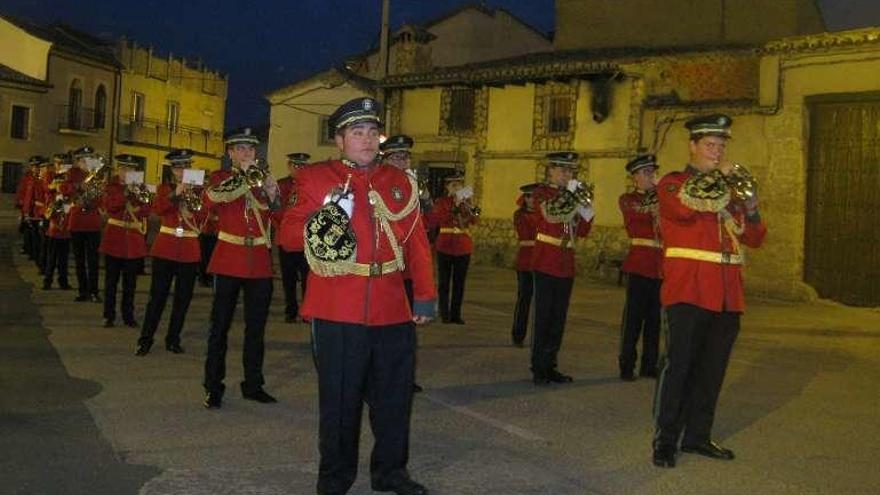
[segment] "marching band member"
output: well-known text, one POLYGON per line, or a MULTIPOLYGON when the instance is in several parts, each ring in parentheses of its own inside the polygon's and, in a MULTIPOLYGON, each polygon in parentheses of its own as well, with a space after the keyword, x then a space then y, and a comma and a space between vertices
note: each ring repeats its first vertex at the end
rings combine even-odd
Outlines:
POLYGON ((517 274, 517 295, 511 334, 513 346, 522 347, 525 337, 529 320, 530 306, 533 292, 532 253, 537 231, 537 223, 541 214, 535 209, 533 191, 539 184, 535 183, 525 185, 520 187, 521 195, 517 201, 519 208, 514 212, 513 221, 518 243, 518 249, 515 261, 515 267, 517 274))
POLYGON ((83 302, 91 300, 98 303, 102 301, 98 293, 98 275, 99 271, 98 248, 100 241, 102 220, 99 210, 100 196, 103 186, 94 179, 94 186, 84 186, 85 179, 91 176, 87 168, 87 159, 96 159, 94 150, 89 146, 84 146, 71 153, 74 163, 61 187, 62 194, 71 199, 73 203, 68 215, 68 224, 71 234, 71 243, 74 252, 78 294, 74 301, 83 302))
POLYGON ((443 323, 466 324, 461 316, 461 308, 464 295, 465 283, 471 255, 473 251, 473 245, 468 228, 478 221, 479 209, 472 205, 473 191, 470 187, 464 185, 464 175, 457 173, 445 178, 447 195, 437 199, 427 217, 429 225, 439 226, 439 233, 435 241, 435 247, 437 254, 438 278, 439 312, 443 323), (450 281, 452 288, 452 297, 450 302, 450 281))
POLYGON ((160 230, 153 243, 150 254, 152 262, 150 294, 135 355, 142 356, 148 354, 153 344, 153 338, 160 322, 173 281, 174 295, 165 343, 166 350, 175 354, 185 352, 180 344, 183 325, 192 298, 200 257, 200 251, 198 239, 200 219, 203 215, 201 209, 201 192, 196 190, 196 186, 183 183, 184 171, 192 166, 193 151, 188 149, 175 149, 165 155, 166 161, 170 164, 174 179, 171 183, 160 184, 151 211, 161 219, 160 230))
MULTIPOLYGON (((297 284, 301 284, 301 291, 304 298, 309 270, 301 242, 297 245, 291 246, 292 250, 287 250, 279 244, 278 249, 279 260, 282 276, 285 304, 285 322, 292 322, 301 321, 299 314, 299 305, 297 299, 297 284)), ((306 153, 292 153, 287 155, 288 161, 288 176, 278 180, 281 198, 281 208, 272 215, 273 223, 280 231, 280 224, 285 211, 296 203, 297 198, 296 187, 296 177, 299 169, 305 166, 310 159, 310 155, 306 153)))
POLYGON ((627 293, 621 328, 619 363, 620 378, 625 381, 635 381, 634 369, 637 356, 636 346, 641 333, 642 339, 642 351, 639 374, 644 377, 656 377, 660 326, 660 267, 662 260, 662 246, 660 241, 657 197, 655 187, 657 165, 655 155, 638 155, 626 164, 626 170, 633 179, 635 190, 619 196, 619 205, 631 246, 620 270, 627 274, 627 293))
POLYGON ((53 176, 47 187, 45 202, 47 206, 46 211, 46 219, 48 224, 46 232, 47 255, 44 269, 43 290, 50 290, 54 281, 56 269, 59 287, 63 290, 71 290, 68 279, 68 262, 70 246, 70 233, 68 224, 69 212, 72 206, 70 199, 61 192, 61 186, 65 180, 69 164, 65 164, 66 155, 55 155, 53 176))
POLYGON ((104 312, 104 326, 109 328, 115 326, 117 288, 121 274, 122 282, 121 310, 124 324, 130 327, 138 327, 134 315, 134 298, 140 261, 146 256, 146 245, 145 241, 146 223, 150 208, 149 199, 138 193, 137 188, 145 186, 141 184, 126 184, 126 173, 142 170, 145 159, 139 156, 127 154, 115 155, 116 174, 106 185, 103 197, 103 205, 108 215, 99 250, 104 256, 105 263, 104 312))
POLYGON ((536 207, 542 212, 538 221, 532 260, 534 283, 535 314, 531 366, 534 385, 572 382, 572 377, 561 373, 557 369, 557 356, 561 346, 575 273, 574 247, 576 239, 584 237, 589 233, 594 215, 591 203, 590 188, 574 178, 578 165, 578 154, 571 152, 554 152, 547 155, 548 164, 546 182, 535 188, 533 194, 536 207))
POLYGON ((741 245, 760 248, 766 234, 766 228, 758 211, 758 202, 755 189, 749 192, 727 185, 736 168, 724 159, 732 121, 729 116, 717 114, 692 118, 685 125, 690 132, 689 148, 690 160, 684 171, 667 174, 658 185, 660 224, 664 244, 663 277, 661 300, 668 321, 667 357, 655 396, 655 435, 653 441, 653 463, 660 467, 675 467, 679 437, 682 451, 724 460, 732 460, 735 453, 712 442, 711 433, 715 410, 732 348, 740 328, 740 316, 744 309, 741 245))
POLYGON ((273 403, 277 400, 263 389, 264 332, 273 290, 272 281, 271 241, 269 237, 270 210, 278 208, 279 192, 277 183, 256 164, 255 147, 259 142, 248 127, 226 138, 226 149, 232 163, 232 169, 214 172, 203 194, 202 201, 207 214, 214 213, 218 216, 218 241, 207 270, 215 277, 204 382, 205 393, 204 406, 209 409, 220 409, 225 389, 224 381, 228 333, 239 297, 239 292, 243 292, 245 325, 243 354, 244 380, 240 385, 243 398, 263 403, 273 403))
POLYGON ((370 421, 375 439, 370 472, 372 489, 406 495, 424 495, 428 491, 409 477, 407 467, 416 339, 414 325, 428 322, 433 315, 435 296, 429 246, 423 229, 419 229, 418 186, 402 171, 376 162, 382 111, 379 103, 371 98, 358 98, 341 105, 330 118, 342 159, 309 165, 298 173, 297 203, 285 213, 281 231, 281 245, 288 249, 299 244, 303 235, 311 274, 301 314, 311 321, 319 385, 319 437, 320 461, 317 490, 321 494, 345 494, 356 479, 362 406, 365 401, 370 407, 370 421), (402 272, 406 267, 412 272, 415 299, 411 310, 407 303, 402 272))

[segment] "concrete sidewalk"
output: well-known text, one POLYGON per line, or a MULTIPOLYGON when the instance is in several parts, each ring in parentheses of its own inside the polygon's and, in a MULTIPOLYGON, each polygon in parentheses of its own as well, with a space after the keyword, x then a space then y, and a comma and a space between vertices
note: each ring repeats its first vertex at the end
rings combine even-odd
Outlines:
MULTIPOLYGON (((880 427, 877 385, 880 375, 880 311, 824 303, 808 304, 750 300, 719 407, 714 435, 738 453, 735 462, 723 462, 685 455, 674 470, 655 469, 650 463, 652 379, 623 384, 617 378, 617 344, 624 289, 577 281, 559 369, 576 377, 572 385, 535 388, 529 380, 528 351, 508 344, 515 286, 514 271, 474 266, 469 277, 464 312, 465 326, 434 324, 421 330, 417 379, 426 389, 414 402, 410 471, 435 494, 800 494, 877 493, 880 427)), ((317 393, 307 325, 284 324, 280 280, 276 283, 266 342, 266 389, 280 399, 279 405, 263 405, 241 400, 236 384, 241 380, 241 316, 230 334, 226 401, 221 411, 203 410, 201 386, 210 292, 198 287, 184 332, 185 355, 171 355, 158 346, 144 359, 132 356, 138 331, 124 327, 102 329, 100 305, 72 302, 73 292, 31 290, 30 297, 69 376, 95 383, 101 391, 84 402, 99 432, 125 467, 150 476, 136 494, 313 494, 317 468, 317 393)), ((366 420, 363 428, 361 473, 352 494, 371 494, 367 477, 371 437, 366 420)), ((35 267, 15 258, 21 279, 39 288, 35 267)), ((140 277, 136 305, 141 320, 150 278, 140 277)), ((46 385, 48 393, 57 393, 70 385, 63 381, 46 385)), ((66 493, 30 491, 0 481, 0 486, 13 486, 13 493, 66 493)), ((8 453, 8 439, 2 439, 0 449, 8 453)), ((2 235, 14 235, 8 221, 2 235)), ((164 334, 168 309, 158 337, 164 334)))

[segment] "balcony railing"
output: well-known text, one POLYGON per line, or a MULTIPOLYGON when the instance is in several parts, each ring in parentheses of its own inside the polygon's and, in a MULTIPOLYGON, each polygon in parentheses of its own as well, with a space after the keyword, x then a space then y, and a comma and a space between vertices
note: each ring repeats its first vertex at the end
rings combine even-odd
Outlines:
POLYGON ((148 119, 134 120, 130 118, 123 117, 119 119, 118 141, 129 144, 138 144, 150 146, 158 146, 164 148, 188 148, 194 151, 218 156, 223 154, 222 134, 214 133, 207 129, 181 125, 170 127, 167 122, 148 119))
POLYGON ((87 108, 79 106, 63 105, 56 105, 56 116, 57 128, 59 132, 79 132, 96 133, 103 129, 106 125, 106 113, 92 108, 87 108))

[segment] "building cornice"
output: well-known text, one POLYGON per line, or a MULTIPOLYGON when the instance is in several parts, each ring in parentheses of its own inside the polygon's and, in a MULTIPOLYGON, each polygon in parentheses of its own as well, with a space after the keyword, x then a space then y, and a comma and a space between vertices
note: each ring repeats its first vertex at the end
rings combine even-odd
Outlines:
POLYGON ((862 29, 837 32, 828 32, 811 35, 785 38, 767 43, 760 52, 767 55, 788 54, 822 51, 835 48, 841 48, 860 47, 870 45, 875 46, 880 45, 880 26, 862 29))

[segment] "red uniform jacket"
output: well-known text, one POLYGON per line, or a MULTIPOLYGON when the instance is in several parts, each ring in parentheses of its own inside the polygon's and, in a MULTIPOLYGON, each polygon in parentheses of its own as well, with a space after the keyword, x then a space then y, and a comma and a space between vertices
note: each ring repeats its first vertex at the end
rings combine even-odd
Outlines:
MULTIPOLYGON (((368 201, 368 191, 373 190, 379 193, 386 206, 394 213, 402 211, 412 194, 418 194, 412 188, 405 173, 389 165, 382 165, 366 168, 351 168, 338 159, 312 165, 299 171, 297 179, 297 203, 284 214, 280 235, 280 244, 287 250, 293 250, 302 240, 305 223, 310 216, 322 206, 328 193, 346 183, 348 176, 354 203, 351 225, 357 240, 356 262, 364 264, 390 262, 396 258, 386 235, 378 226, 374 216, 374 206, 368 201)), ((329 277, 320 276, 313 270, 309 274, 308 289, 300 314, 307 318, 314 318, 373 326, 396 324, 410 321, 412 316, 405 293, 402 272, 396 271, 372 277, 352 274, 329 277)), ((431 316, 436 295, 430 249, 424 229, 418 227, 419 210, 417 206, 411 213, 397 221, 390 221, 391 228, 401 247, 405 263, 412 275, 416 314, 431 316)))
POLYGON ((541 210, 541 205, 554 198, 561 192, 559 188, 546 184, 542 184, 533 191, 534 202, 540 213, 537 223, 536 241, 533 249, 532 262, 532 270, 560 278, 573 278, 575 274, 575 264, 574 247, 576 239, 584 237, 589 233, 592 225, 592 219, 588 222, 575 212, 570 222, 559 222, 554 219, 548 219, 541 210))
POLYGON ((31 217, 41 219, 45 218, 46 210, 46 198, 48 191, 48 183, 44 177, 38 177, 33 180, 31 198, 31 217))
POLYGON ((660 209, 660 226, 664 243, 663 282, 661 290, 661 303, 666 306, 678 303, 688 303, 712 311, 742 312, 744 308, 743 284, 740 264, 724 264, 717 262, 670 256, 670 249, 681 248, 716 253, 742 254, 739 243, 755 248, 761 245, 766 234, 766 228, 760 218, 746 220, 740 207, 733 202, 726 207, 737 228, 742 228, 742 233, 732 235, 725 226, 720 213, 696 211, 685 205, 679 197, 679 191, 685 182, 695 171, 690 167, 685 171, 666 174, 657 186, 660 209))
POLYGON ((102 199, 102 204, 108 215, 108 221, 104 229, 99 250, 102 253, 119 258, 128 259, 142 258, 146 256, 146 225, 145 220, 149 215, 149 205, 132 202, 126 195, 126 185, 114 177, 106 186, 102 199))
POLYGON ((33 175, 29 170, 22 177, 16 189, 16 200, 15 205, 20 211, 22 217, 28 218, 30 214, 30 200, 32 196, 33 188, 33 183, 35 179, 33 175))
POLYGON ((647 193, 636 191, 620 195, 619 206, 622 213, 626 230, 631 242, 628 253, 621 267, 621 271, 640 275, 644 277, 657 279, 661 278, 660 272, 663 254, 659 233, 659 226, 656 214, 645 210, 641 205, 647 193))
POLYGON ((187 263, 200 261, 200 246, 198 241, 199 225, 204 214, 188 212, 180 197, 174 194, 176 185, 172 184, 161 184, 152 205, 152 213, 160 217, 161 223, 160 231, 153 242, 150 253, 152 257, 187 263))
MULTIPOLYGON (((280 200, 281 208, 272 214, 273 223, 279 231, 286 210, 293 206, 296 201, 296 180, 289 176, 278 180, 280 195, 280 200)), ((302 252, 304 248, 302 238, 293 237, 290 246, 293 251, 302 252)), ((285 251, 291 251, 285 248, 285 251)), ((280 238, 275 237, 279 240, 280 244, 280 238)))
POLYGON ((540 213, 536 211, 528 211, 524 207, 514 211, 513 220, 519 246, 515 261, 515 269, 518 271, 532 271, 532 263, 533 249, 537 232, 537 224, 540 218, 540 213))
POLYGON ((272 278, 271 244, 269 238, 263 243, 254 242, 250 245, 226 241, 222 237, 228 235, 243 239, 258 239, 271 234, 270 211, 266 205, 262 191, 257 188, 252 188, 251 193, 262 205, 253 204, 243 195, 229 202, 215 202, 210 199, 209 189, 232 176, 232 171, 223 170, 212 173, 210 182, 202 197, 203 209, 209 215, 213 213, 217 215, 218 241, 212 255, 208 268, 209 273, 249 279, 272 278), (259 215, 259 221, 254 212, 255 208, 259 215), (260 221, 265 231, 261 232, 260 221))
POLYGON ((87 175, 85 171, 77 167, 73 167, 68 171, 66 180, 61 187, 61 192, 73 200, 73 205, 69 213, 69 225, 71 232, 97 232, 101 230, 101 215, 96 204, 86 209, 75 202, 81 194, 80 187, 87 175))
POLYGON ((56 211, 50 216, 50 209, 57 197, 62 196, 54 175, 52 173, 48 179, 48 185, 46 189, 44 201, 46 205, 46 217, 48 220, 48 227, 46 233, 47 237, 58 239, 68 239, 70 235, 68 222, 69 216, 63 209, 56 211))
POLYGON ((472 254, 473 244, 467 228, 477 222, 477 218, 466 206, 456 208, 453 196, 444 196, 435 201, 432 209, 427 215, 428 224, 432 227, 439 227, 440 231, 434 243, 436 252, 454 256, 460 256, 472 254))

